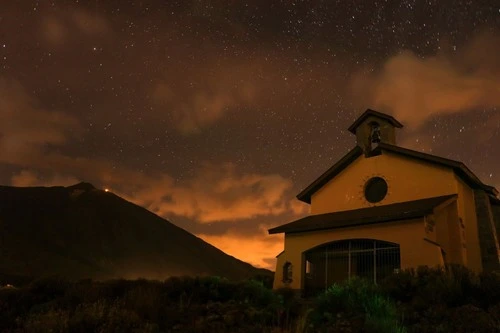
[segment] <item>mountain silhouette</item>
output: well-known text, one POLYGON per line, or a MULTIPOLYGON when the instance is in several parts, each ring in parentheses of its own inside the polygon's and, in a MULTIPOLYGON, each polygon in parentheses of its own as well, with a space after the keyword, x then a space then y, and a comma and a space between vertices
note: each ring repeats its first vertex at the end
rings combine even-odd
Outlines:
POLYGON ((92 278, 97 279, 122 278, 131 279, 139 278, 158 279, 162 280, 171 276, 194 275, 214 275, 226 277, 230 279, 242 279, 261 274, 271 274, 269 270, 258 269, 223 252, 181 228, 145 209, 123 199, 112 193, 97 189, 89 183, 80 183, 69 187, 20 187, 0 186, 0 276, 32 277, 59 276, 72 279, 92 278))

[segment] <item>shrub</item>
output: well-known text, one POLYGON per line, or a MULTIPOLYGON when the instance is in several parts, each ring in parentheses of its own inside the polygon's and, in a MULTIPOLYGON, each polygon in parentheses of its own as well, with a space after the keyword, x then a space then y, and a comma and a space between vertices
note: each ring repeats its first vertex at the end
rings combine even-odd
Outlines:
POLYGON ((97 291, 96 289, 98 299, 102 299, 100 298, 115 300, 123 297, 127 291, 134 283, 134 281, 127 280, 123 279, 113 279, 115 280, 110 280, 102 282, 96 282, 97 291))
POLYGON ((403 314, 409 332, 464 332, 468 331, 487 332, 498 330, 500 322, 500 276, 495 273, 483 273, 478 276, 462 267, 449 266, 445 268, 424 268, 405 271, 388 277, 377 285, 364 279, 353 278, 343 283, 333 285, 315 299, 300 299, 293 290, 286 288, 272 291, 262 280, 252 280, 232 282, 220 277, 185 277, 171 278, 163 282, 142 280, 129 281, 121 280, 94 282, 87 280, 72 282, 56 279, 41 279, 19 289, 0 289, 0 331, 57 332, 166 332, 170 331, 189 332, 315 332, 358 331, 373 332, 405 332, 399 320, 403 314))
POLYGON ((416 310, 422 310, 430 305, 436 305, 440 304, 452 307, 461 306, 467 304, 479 304, 484 303, 486 307, 500 300, 498 296, 500 291, 499 284, 500 280, 496 279, 491 274, 483 274, 479 277, 471 271, 462 266, 456 265, 449 265, 446 267, 431 268, 427 267, 420 267, 416 270, 406 270, 388 277, 380 282, 380 287, 383 293, 397 301, 404 303, 412 303, 416 310), (482 301, 484 295, 486 302, 482 301), (485 287, 492 290, 486 291, 485 287))
POLYGON ((78 307, 72 317, 69 319, 68 326, 69 331, 74 332, 124 332, 143 331, 142 329, 146 327, 150 330, 155 329, 149 323, 142 321, 135 312, 124 309, 123 304, 119 302, 98 301, 90 304, 83 304, 78 307))
POLYGON ((382 292, 396 301, 402 302, 406 303, 411 301, 414 296, 418 286, 415 270, 411 269, 407 269, 409 270, 404 270, 397 274, 392 274, 388 276, 382 280, 378 283, 379 287, 382 292))
POLYGON ((399 324, 398 319, 399 316, 396 308, 393 302, 387 298, 379 294, 373 294, 364 301, 365 312, 366 314, 365 328, 367 332, 401 333, 406 332, 405 328, 399 324))
POLYGON ((486 272, 479 275, 479 285, 477 293, 477 297, 479 298, 479 304, 485 309, 496 305, 500 303, 500 272, 486 272))
POLYGON ((153 281, 149 281, 147 282, 140 282, 132 286, 125 294, 123 298, 123 306, 127 309, 135 313, 144 320, 157 322, 160 318, 162 309, 164 305, 163 298, 161 291, 161 283, 153 281))
POLYGON ((496 323, 492 316, 482 309, 470 304, 451 310, 451 315, 448 322, 448 328, 450 332, 469 332, 486 333, 498 331, 499 327, 496 323))
POLYGON ((277 300, 274 293, 270 289, 266 288, 262 282, 254 280, 249 280, 244 282, 238 286, 239 292, 236 296, 238 300, 255 305, 262 306, 266 306, 273 303, 277 300))
POLYGON ((305 320, 307 316, 302 316, 301 312, 304 312, 303 305, 302 307, 301 301, 297 296, 296 292, 292 289, 288 288, 281 288, 274 291, 276 298, 277 303, 275 309, 277 316, 277 325, 281 327, 290 327, 295 320, 305 320))
POLYGON ((70 282, 56 277, 49 277, 47 278, 42 278, 34 281, 28 285, 27 289, 31 294, 35 296, 38 302, 44 302, 52 300, 65 294, 66 290, 70 286, 70 282))
POLYGON ((255 280, 263 283, 264 287, 271 289, 273 288, 274 278, 274 274, 257 274, 259 275, 255 275, 251 280, 255 280))
POLYGON ((354 318, 357 314, 363 314, 365 317, 364 329, 373 332, 403 332, 404 328, 399 324, 397 311, 393 302, 388 298, 382 294, 374 284, 366 280, 357 278, 353 278, 344 283, 332 285, 326 292, 317 298, 317 303, 311 316, 311 322, 314 327, 320 327, 324 325, 333 325, 341 318, 343 313, 354 318))
POLYGON ((317 299, 319 308, 326 310, 331 313, 346 312, 354 312, 365 311, 364 306, 367 299, 376 294, 376 288, 374 284, 364 279, 355 277, 341 284, 334 284, 330 287, 321 295, 317 299))
POLYGON ((51 310, 44 313, 33 313, 27 316, 24 322, 24 329, 28 332, 38 333, 47 332, 59 333, 60 332, 67 332, 68 328, 69 314, 67 311, 59 310, 51 310))
MULTIPOLYGON (((405 313, 409 327, 414 332, 442 332, 461 331, 460 327, 473 327, 472 317, 467 316, 466 309, 476 314, 481 326, 487 331, 496 317, 491 310, 500 302, 500 279, 497 273, 481 273, 479 276, 465 267, 457 265, 449 265, 445 267, 435 268, 421 267, 416 270, 410 270, 404 271, 399 274, 390 276, 380 283, 381 290, 390 297, 400 302, 400 307, 405 313)), ((482 331, 479 327, 476 331, 482 331)))

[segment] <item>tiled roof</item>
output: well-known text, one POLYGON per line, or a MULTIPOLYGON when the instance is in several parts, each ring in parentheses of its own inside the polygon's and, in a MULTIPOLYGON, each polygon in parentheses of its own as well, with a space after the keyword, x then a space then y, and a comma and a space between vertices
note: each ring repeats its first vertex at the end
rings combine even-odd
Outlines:
POLYGON ((292 233, 319 230, 340 228, 395 221, 408 220, 422 217, 432 213, 434 208, 448 200, 457 197, 456 193, 448 195, 417 200, 392 204, 359 209, 322 214, 309 216, 269 230, 269 234, 284 233, 292 233))
POLYGON ((368 117, 372 115, 373 116, 387 120, 390 123, 395 127, 398 128, 402 128, 403 126, 402 124, 393 117, 389 115, 388 115, 374 110, 368 109, 359 117, 355 121, 348 129, 351 133, 355 134, 356 132, 356 128, 368 117))

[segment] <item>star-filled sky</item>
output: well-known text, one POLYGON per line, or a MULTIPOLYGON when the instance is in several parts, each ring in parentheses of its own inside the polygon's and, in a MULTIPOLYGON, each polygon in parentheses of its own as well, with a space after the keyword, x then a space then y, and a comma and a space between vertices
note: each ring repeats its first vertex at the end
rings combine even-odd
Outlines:
POLYGON ((77 1, 21 1, 2 1, 0 5, 0 183, 14 186, 67 185, 86 180, 147 208, 232 255, 261 267, 274 268, 275 257, 283 248, 282 235, 267 236, 268 228, 302 217, 309 208, 295 199, 295 195, 356 145, 354 136, 345 129, 367 108, 392 114, 405 125, 398 135, 398 145, 462 161, 486 183, 500 188, 500 7, 498 0, 450 1, 278 0, 77 1))

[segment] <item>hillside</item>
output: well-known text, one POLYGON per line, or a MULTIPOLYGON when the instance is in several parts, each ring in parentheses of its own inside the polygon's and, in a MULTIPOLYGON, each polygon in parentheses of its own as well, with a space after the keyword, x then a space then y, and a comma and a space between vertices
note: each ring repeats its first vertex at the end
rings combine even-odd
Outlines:
POLYGON ((13 276, 37 277, 55 275, 74 279, 87 278, 101 279, 116 278, 132 278, 164 279, 170 276, 189 275, 216 275, 234 279, 242 279, 258 274, 271 274, 266 270, 258 269, 227 254, 180 228, 154 214, 111 193, 96 189, 89 183, 81 183, 70 187, 28 187, 24 188, 0 186, 0 277, 13 276))

